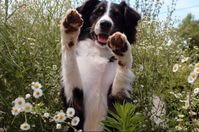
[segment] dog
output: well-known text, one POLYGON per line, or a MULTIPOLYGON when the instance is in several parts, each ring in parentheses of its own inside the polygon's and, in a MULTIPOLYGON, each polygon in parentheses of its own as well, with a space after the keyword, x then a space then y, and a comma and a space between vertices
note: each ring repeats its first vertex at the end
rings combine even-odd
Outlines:
POLYGON ((123 1, 119 4, 104 1, 94 0, 87 0, 83 5, 75 9, 69 9, 61 22, 61 50, 62 82, 63 86, 61 94, 66 108, 69 107, 74 107, 77 116, 80 117, 80 122, 77 128, 86 131, 103 131, 103 127, 101 121, 105 119, 108 109, 113 109, 113 104, 116 102, 122 102, 129 99, 132 88, 132 83, 135 77, 131 69, 132 65, 131 44, 135 42, 136 36, 136 27, 141 16, 132 8, 128 6, 126 2, 123 1))

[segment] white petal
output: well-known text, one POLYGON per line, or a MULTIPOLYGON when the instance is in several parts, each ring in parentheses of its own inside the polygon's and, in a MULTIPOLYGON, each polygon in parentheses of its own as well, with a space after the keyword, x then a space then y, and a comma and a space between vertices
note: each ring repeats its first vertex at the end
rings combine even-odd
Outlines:
POLYGON ((20 127, 21 130, 25 130, 25 131, 30 129, 30 125, 29 124, 25 122, 26 123, 21 124, 20 127))
POLYGON ((71 125, 73 126, 77 126, 78 125, 80 120, 79 117, 75 116, 77 117, 74 117, 71 121, 71 125))

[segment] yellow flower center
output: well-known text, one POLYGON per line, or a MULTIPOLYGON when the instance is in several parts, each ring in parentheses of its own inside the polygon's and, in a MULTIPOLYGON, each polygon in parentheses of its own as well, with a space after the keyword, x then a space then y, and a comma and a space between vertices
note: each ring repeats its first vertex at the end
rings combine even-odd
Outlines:
POLYGON ((40 95, 40 92, 36 92, 36 95, 40 95))
POLYGON ((25 107, 26 110, 29 110, 30 108, 29 104, 28 106, 27 104, 25 107))
POLYGON ((195 74, 191 74, 191 77, 194 78, 197 76, 195 74))
POLYGON ((196 67, 199 68, 199 63, 198 64, 197 62, 196 67))
POLYGON ((64 116, 61 115, 59 119, 62 120, 64 119, 64 116))
POLYGON ((77 120, 74 120, 73 123, 76 124, 77 122, 77 120))
POLYGON ((21 100, 17 102, 19 103, 17 104, 22 105, 22 101, 21 100))
POLYGON ((55 119, 57 120, 59 118, 56 114, 55 119))
POLYGON ((35 89, 39 88, 39 85, 37 84, 32 85, 35 87, 33 88, 37 88, 35 89))

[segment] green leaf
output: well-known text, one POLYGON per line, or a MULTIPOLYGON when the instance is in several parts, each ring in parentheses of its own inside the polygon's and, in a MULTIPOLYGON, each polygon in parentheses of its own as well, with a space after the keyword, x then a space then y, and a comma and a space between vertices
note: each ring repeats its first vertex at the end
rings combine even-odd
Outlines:
POLYGON ((133 104, 129 103, 126 103, 122 105, 120 104, 114 104, 114 107, 116 112, 114 113, 109 111, 109 116, 102 122, 104 125, 104 129, 108 131, 112 128, 116 129, 116 131, 137 131, 140 125, 144 120, 144 119, 142 114, 138 115, 135 114, 135 110, 136 108, 133 104))

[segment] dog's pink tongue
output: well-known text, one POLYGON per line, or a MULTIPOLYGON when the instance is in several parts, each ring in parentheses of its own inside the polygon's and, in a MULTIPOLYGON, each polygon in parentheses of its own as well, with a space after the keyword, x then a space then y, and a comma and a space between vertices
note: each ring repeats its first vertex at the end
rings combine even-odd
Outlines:
POLYGON ((108 39, 108 35, 99 35, 97 36, 98 42, 99 42, 103 44, 106 44, 108 39))

